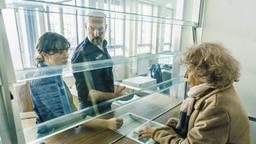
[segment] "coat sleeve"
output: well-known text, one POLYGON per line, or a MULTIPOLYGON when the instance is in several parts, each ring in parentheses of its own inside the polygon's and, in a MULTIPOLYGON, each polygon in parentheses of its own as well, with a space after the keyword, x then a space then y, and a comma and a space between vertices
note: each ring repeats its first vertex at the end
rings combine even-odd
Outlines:
POLYGON ((222 109, 211 106, 205 109, 198 113, 198 115, 194 123, 194 127, 192 127, 189 131, 186 138, 183 138, 178 135, 173 129, 169 127, 159 128, 154 131, 153 135, 153 139, 161 144, 193 144, 191 143, 203 144, 207 143, 208 144, 224 144, 228 141, 229 129, 229 118, 228 114, 224 111, 222 109))

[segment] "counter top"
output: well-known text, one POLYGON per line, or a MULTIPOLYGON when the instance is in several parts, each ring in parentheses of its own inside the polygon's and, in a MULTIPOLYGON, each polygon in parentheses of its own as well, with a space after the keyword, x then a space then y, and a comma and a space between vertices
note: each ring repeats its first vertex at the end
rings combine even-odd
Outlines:
MULTIPOLYGON (((127 113, 133 113, 147 119, 156 121, 163 124, 167 121, 169 117, 178 117, 179 110, 178 105, 180 104, 180 100, 176 99, 175 97, 169 96, 159 93, 153 94, 145 97, 135 102, 126 105, 116 109, 113 111, 101 117, 109 117, 109 114, 113 116, 118 117, 127 113)), ((96 141, 99 144, 113 143, 124 144, 137 144, 138 142, 132 140, 114 131, 106 129, 98 128, 88 128, 84 126, 78 126, 80 127, 70 129, 64 132, 60 133, 48 138, 43 141, 47 144, 95 144, 96 141)))

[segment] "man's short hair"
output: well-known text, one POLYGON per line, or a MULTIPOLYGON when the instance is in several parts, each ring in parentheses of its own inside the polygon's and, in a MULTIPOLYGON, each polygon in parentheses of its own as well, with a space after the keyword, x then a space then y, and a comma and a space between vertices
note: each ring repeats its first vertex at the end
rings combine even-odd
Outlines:
POLYGON ((86 15, 88 15, 87 19, 87 21, 89 17, 96 17, 103 18, 104 22, 106 22, 106 14, 100 11, 97 11, 93 10, 95 11, 91 11, 86 15))
POLYGON ((90 11, 88 14, 88 16, 97 17, 106 18, 106 16, 103 12, 99 11, 90 11))

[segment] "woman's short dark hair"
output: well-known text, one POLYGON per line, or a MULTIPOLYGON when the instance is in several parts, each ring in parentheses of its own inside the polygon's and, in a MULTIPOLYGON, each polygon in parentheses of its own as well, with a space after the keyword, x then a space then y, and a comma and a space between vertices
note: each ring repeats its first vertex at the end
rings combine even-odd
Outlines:
POLYGON ((184 63, 188 66, 189 66, 189 69, 195 73, 196 78, 203 82, 211 84, 217 88, 225 87, 226 86, 233 83, 234 81, 238 81, 238 80, 240 76, 240 65, 238 61, 221 45, 216 43, 204 43, 197 45, 193 46, 186 51, 184 55, 183 62, 184 63))
POLYGON ((39 38, 37 43, 36 46, 36 51, 37 49, 35 60, 37 65, 38 64, 44 62, 43 52, 44 53, 52 54, 57 52, 61 48, 62 50, 71 48, 70 47, 70 44, 65 37, 57 33, 53 32, 46 32, 39 38))

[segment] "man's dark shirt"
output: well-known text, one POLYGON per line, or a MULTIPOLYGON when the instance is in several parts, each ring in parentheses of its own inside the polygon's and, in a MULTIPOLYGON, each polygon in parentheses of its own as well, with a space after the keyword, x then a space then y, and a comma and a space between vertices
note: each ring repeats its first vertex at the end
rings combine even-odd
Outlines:
MULTIPOLYGON (((111 67, 96 69, 88 71, 74 73, 75 82, 78 94, 78 97, 80 105, 80 109, 86 108, 87 107, 92 106, 92 102, 89 99, 88 93, 90 89, 92 89, 104 92, 114 92, 114 83, 112 69, 112 65, 111 67)), ((73 54, 71 61, 72 64, 84 62, 94 61, 107 59, 111 59, 111 58, 106 48, 107 42, 105 39, 103 42, 103 48, 104 52, 96 46, 90 42, 88 38, 87 38, 77 46, 73 54)), ((100 113, 101 113, 110 109, 111 107, 111 103, 103 103, 105 104, 98 105, 98 109, 100 113)), ((99 104, 105 101, 103 101, 96 103, 99 104)))

